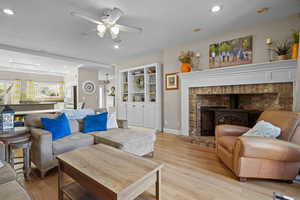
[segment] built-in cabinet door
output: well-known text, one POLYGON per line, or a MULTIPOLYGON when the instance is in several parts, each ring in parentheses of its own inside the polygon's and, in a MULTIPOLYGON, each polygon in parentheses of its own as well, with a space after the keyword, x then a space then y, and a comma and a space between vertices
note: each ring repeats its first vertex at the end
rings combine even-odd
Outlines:
POLYGON ((138 126, 143 126, 144 122, 144 104, 136 104, 132 103, 134 104, 128 104, 128 121, 129 125, 138 126))
POLYGON ((144 104, 144 127, 147 128, 156 128, 156 122, 155 124, 156 120, 155 119, 156 107, 154 103, 146 103, 148 104, 144 104))

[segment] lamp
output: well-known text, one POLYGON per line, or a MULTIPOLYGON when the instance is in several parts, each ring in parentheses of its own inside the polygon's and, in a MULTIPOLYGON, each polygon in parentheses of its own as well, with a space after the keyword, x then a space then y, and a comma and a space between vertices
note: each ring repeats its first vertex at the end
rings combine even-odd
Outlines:
POLYGON ((114 26, 110 28, 110 32, 112 37, 112 39, 116 39, 118 36, 120 31, 119 27, 115 26, 114 26))
POLYGON ((97 28, 98 32, 98 36, 102 38, 103 38, 106 32, 106 28, 107 29, 105 25, 103 24, 98 24, 97 28))

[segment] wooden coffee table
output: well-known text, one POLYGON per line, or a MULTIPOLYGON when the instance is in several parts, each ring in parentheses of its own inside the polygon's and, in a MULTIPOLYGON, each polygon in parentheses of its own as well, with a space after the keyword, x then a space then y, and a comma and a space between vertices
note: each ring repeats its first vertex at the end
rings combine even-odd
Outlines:
POLYGON ((148 189, 154 184, 156 184, 156 200, 161 200, 161 170, 163 165, 154 161, 150 160, 127 153, 106 145, 99 144, 69 152, 59 155, 57 158, 59 162, 59 171, 58 186, 59 200, 63 200, 64 196, 74 200, 86 200, 84 199, 92 200, 96 199, 107 200, 132 200, 136 198, 148 189), (76 181, 68 185, 64 185, 64 173, 76 181))

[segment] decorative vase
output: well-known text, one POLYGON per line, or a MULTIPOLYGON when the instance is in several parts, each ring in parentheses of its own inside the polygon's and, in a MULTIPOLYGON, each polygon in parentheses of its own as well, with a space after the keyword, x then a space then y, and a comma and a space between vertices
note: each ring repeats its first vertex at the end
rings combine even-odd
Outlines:
POLYGON ((300 43, 294 43, 292 46, 292 59, 297 59, 298 58, 299 44, 300 43))
POLYGON ((184 73, 192 71, 191 70, 191 64, 189 63, 182 63, 181 68, 181 72, 184 73))
POLYGON ((278 58, 279 62, 281 60, 288 60, 288 55, 279 55, 278 58))

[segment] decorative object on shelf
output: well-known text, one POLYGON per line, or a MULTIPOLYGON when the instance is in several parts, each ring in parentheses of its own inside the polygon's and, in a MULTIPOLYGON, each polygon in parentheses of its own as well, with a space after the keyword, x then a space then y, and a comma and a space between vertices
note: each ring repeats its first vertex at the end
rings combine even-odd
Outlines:
POLYGON ((199 53, 194 53, 196 54, 192 57, 191 61, 193 70, 199 70, 200 66, 200 58, 201 54, 199 53))
POLYGON ((144 76, 138 76, 140 77, 135 77, 135 85, 137 89, 142 90, 144 89, 144 76))
POLYGON ((211 44, 209 47, 209 67, 212 68, 216 68, 230 66, 247 64, 251 64, 252 63, 253 53, 253 36, 246 36, 246 37, 235 39, 228 41, 224 41, 219 43, 211 44))
POLYGON ((154 69, 149 69, 148 72, 148 74, 155 74, 156 72, 156 70, 154 69))
POLYGON ((299 45, 299 29, 297 30, 293 30, 292 37, 292 57, 290 58, 295 59, 299 58, 298 57, 299 45))
POLYGON ((278 56, 278 60, 286 60, 288 59, 288 55, 291 49, 291 46, 289 41, 287 40, 283 40, 285 41, 280 41, 276 42, 276 46, 273 50, 277 55, 278 56))
POLYGON ((110 94, 107 96, 115 96, 115 91, 116 89, 113 85, 110 89, 110 94))
POLYGON ((166 86, 166 90, 175 90, 179 88, 179 81, 178 74, 176 73, 169 73, 171 74, 166 74, 165 76, 166 86))
POLYGON ((14 129, 14 117, 15 111, 10 108, 10 107, 6 105, 6 106, 3 107, 1 111, 0 109, 0 130, 9 130, 14 129))
POLYGON ((94 94, 96 90, 96 86, 95 86, 94 82, 87 80, 89 81, 85 81, 82 85, 82 88, 84 92, 84 93, 89 94, 94 94))
POLYGON ((195 55, 193 51, 189 51, 185 52, 182 51, 181 54, 178 59, 182 64, 181 63, 181 67, 180 69, 182 73, 190 72, 191 71, 192 63, 192 57, 196 56, 195 55))
POLYGON ((268 49, 269 62, 272 62, 272 53, 273 49, 272 51, 272 45, 273 43, 272 38, 267 38, 266 40, 266 44, 268 47, 267 51, 268 49))

